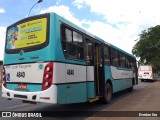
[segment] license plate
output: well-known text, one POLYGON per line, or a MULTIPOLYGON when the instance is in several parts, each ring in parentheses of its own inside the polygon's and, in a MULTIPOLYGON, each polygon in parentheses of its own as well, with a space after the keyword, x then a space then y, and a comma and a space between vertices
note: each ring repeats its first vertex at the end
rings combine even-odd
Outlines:
POLYGON ((18 89, 27 89, 27 85, 25 84, 18 84, 18 89))

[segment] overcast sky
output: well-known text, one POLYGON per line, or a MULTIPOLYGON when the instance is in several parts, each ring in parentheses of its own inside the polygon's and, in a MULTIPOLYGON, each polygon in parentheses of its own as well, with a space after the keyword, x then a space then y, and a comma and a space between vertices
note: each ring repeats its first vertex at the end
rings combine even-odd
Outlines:
MULTIPOLYGON (((82 27, 88 31, 110 43, 115 45, 120 48, 130 53, 131 53, 132 48, 136 42, 135 41, 138 37, 142 30, 146 29, 153 26, 160 24, 160 0, 104 0, 45 0, 35 6, 31 11, 30 16, 48 12, 55 12, 60 15, 76 24, 81 27, 82 27)), ((21 19, 26 18, 30 9, 38 0, 0 0, 0 60, 3 60, 3 55, 5 40, 5 33, 6 27, 21 19)))

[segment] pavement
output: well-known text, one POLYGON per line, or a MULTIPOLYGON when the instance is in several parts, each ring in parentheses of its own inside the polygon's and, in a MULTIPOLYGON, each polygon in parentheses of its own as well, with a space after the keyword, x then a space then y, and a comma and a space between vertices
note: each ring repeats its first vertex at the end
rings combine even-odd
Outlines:
MULTIPOLYGON (((50 112, 49 111, 54 113, 54 111, 82 111, 87 113, 91 113, 92 111, 96 111, 96 113, 90 114, 92 115, 79 117, 77 116, 81 116, 81 112, 77 113, 76 114, 77 117, 72 117, 72 114, 65 118, 67 120, 85 120, 83 119, 92 120, 142 120, 160 120, 160 117, 142 117, 144 116, 138 117, 126 117, 129 113, 130 112, 134 111, 140 113, 144 111, 159 113, 158 115, 160 116, 160 91, 160 81, 152 82, 143 82, 139 81, 139 84, 134 86, 134 88, 133 92, 127 92, 129 91, 122 92, 118 94, 115 94, 111 103, 109 104, 102 104, 101 102, 89 103, 68 104, 64 105, 54 104, 50 104, 42 103, 32 104, 22 103, 21 100, 15 100, 17 99, 9 100, 9 101, 5 98, 0 97, 0 111, 46 111, 50 112), (98 114, 100 113, 100 114, 104 111, 103 115, 108 113, 107 112, 107 111, 111 112, 113 111, 114 112, 114 116, 118 116, 116 114, 123 112, 123 116, 121 117, 102 117, 104 116, 98 114)), ((62 120, 63 118, 59 117, 61 118, 45 118, 45 120, 51 119, 58 120, 62 120)), ((11 118, 11 120, 20 120, 16 118, 15 118, 11 118)), ((37 118, 40 120, 42 119, 37 118)), ((42 120, 44 119, 43 117, 42 120)), ((29 119, 32 120, 34 119, 29 119)))
MULTIPOLYGON (((87 120, 106 120, 160 120, 160 117, 155 117, 151 116, 151 117, 144 116, 139 116, 143 111, 148 111, 144 113, 148 113, 146 114, 154 113, 159 115, 157 116, 160 116, 160 82, 159 80, 155 82, 139 82, 139 85, 133 87, 137 87, 134 91, 134 92, 128 95, 122 99, 121 99, 112 105, 112 106, 102 109, 102 111, 126 111, 126 116, 127 116, 128 113, 132 111, 139 112, 137 113, 138 115, 139 117, 91 117, 87 118, 87 120)), ((98 114, 96 115, 98 116, 98 114)))

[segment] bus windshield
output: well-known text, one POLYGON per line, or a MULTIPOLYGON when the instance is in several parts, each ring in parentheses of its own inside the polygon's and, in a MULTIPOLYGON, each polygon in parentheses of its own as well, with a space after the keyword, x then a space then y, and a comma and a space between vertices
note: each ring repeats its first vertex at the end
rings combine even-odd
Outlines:
POLYGON ((25 20, 21 22, 19 22, 7 28, 6 43, 6 47, 5 45, 6 51, 13 51, 24 48, 22 49, 33 48, 31 47, 41 45, 46 42, 47 38, 47 18, 43 17, 45 18, 40 18, 28 20, 27 21, 25 20))

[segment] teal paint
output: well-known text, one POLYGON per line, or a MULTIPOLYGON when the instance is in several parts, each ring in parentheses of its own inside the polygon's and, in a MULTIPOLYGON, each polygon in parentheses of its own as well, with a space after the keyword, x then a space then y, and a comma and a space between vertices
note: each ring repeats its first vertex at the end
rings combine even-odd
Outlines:
POLYGON ((132 87, 132 79, 119 79, 117 80, 113 80, 112 84, 113 82, 113 93, 126 89, 132 87))
POLYGON ((122 88, 125 89, 132 87, 132 79, 125 79, 120 81, 122 81, 122 88))
MULTIPOLYGON (((114 80, 112 76, 111 70, 110 66, 105 66, 105 80, 109 80, 107 79, 111 80, 113 89, 113 93, 126 89, 132 86, 132 78, 130 79, 118 79, 114 80)), ((118 67, 119 70, 127 70, 128 71, 129 70, 130 72, 130 69, 124 68, 122 68, 118 67)))
POLYGON ((69 25, 72 26, 73 24, 59 16, 54 13, 51 13, 50 20, 51 21, 55 21, 54 23, 52 22, 50 24, 51 28, 50 26, 50 39, 52 40, 50 40, 53 47, 51 48, 54 49, 53 52, 53 61, 66 62, 66 63, 75 64, 85 65, 87 63, 84 61, 79 61, 68 59, 65 58, 64 53, 62 49, 62 45, 61 40, 62 42, 61 33, 61 24, 64 23, 69 25))
POLYGON ((26 90, 18 89, 18 84, 13 84, 7 83, 6 85, 7 89, 16 91, 27 92, 37 92, 42 91, 42 85, 36 84, 37 85, 33 84, 27 84, 27 89, 26 90))
POLYGON ((121 90, 122 90, 122 84, 121 80, 114 80, 112 81, 113 87, 113 93, 117 92, 121 90))
POLYGON ((104 69, 105 73, 105 81, 109 79, 112 80, 113 79, 112 76, 110 66, 106 66, 104 67, 105 71, 104 69))
POLYGON ((77 103, 86 102, 87 100, 87 88, 86 90, 87 86, 86 88, 86 83, 79 83, 75 84, 67 84, 66 87, 66 103, 77 103))
POLYGON ((39 69, 43 69, 43 64, 39 64, 39 69))
POLYGON ((63 85, 57 85, 57 103, 60 104, 65 104, 66 102, 66 84, 61 84, 63 85))
POLYGON ((87 82, 87 98, 95 98, 95 87, 94 82, 87 82))
POLYGON ((58 91, 58 104, 65 104, 76 103, 87 102, 88 98, 87 100, 87 83, 85 82, 86 83, 81 83, 69 84, 61 85, 57 85, 58 91))

